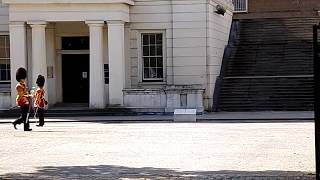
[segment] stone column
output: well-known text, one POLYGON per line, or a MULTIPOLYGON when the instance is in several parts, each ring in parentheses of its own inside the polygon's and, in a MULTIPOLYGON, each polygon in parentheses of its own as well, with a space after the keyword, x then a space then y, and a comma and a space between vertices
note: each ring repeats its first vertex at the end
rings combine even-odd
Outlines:
POLYGON ((16 106, 16 99, 15 101, 16 95, 16 91, 15 87, 17 83, 16 79, 15 78, 16 74, 16 70, 20 67, 23 67, 27 69, 27 55, 26 50, 27 52, 26 45, 26 27, 25 22, 10 22, 9 26, 10 38, 10 61, 11 81, 11 104, 12 106, 16 106))
POLYGON ((125 50, 124 41, 124 22, 122 21, 108 21, 108 39, 109 61, 109 99, 110 105, 118 105, 123 106, 123 90, 125 86, 125 55, 124 48, 125 50))
POLYGON ((105 102, 105 93, 104 74, 103 51, 103 31, 104 21, 86 21, 86 24, 88 24, 90 33, 90 76, 89 74, 90 81, 90 85, 89 92, 90 90, 89 100, 89 104, 90 108, 97 109, 101 109, 105 108, 106 103, 105 102))
POLYGON ((28 81, 32 81, 32 85, 37 88, 36 81, 39 74, 43 75, 46 79, 46 82, 44 88, 45 92, 45 98, 48 99, 47 78, 47 70, 46 49, 46 36, 45 38, 46 30, 46 22, 28 22, 31 28, 32 32, 32 79, 28 81))
POLYGON ((49 90, 48 95, 49 108, 51 104, 52 105, 56 104, 56 95, 57 93, 56 88, 57 90, 56 83, 56 65, 55 67, 56 61, 56 57, 55 38, 55 24, 53 23, 51 23, 47 25, 46 30, 46 47, 47 65, 48 69, 46 70, 51 70, 51 72, 46 72, 48 73, 48 77, 46 83, 49 90))

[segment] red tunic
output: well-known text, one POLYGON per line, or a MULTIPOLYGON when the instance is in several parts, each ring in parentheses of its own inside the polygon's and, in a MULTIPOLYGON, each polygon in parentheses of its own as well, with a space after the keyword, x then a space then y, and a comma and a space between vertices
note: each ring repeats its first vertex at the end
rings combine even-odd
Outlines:
POLYGON ((17 95, 16 100, 16 104, 19 106, 27 106, 29 105, 29 101, 27 97, 28 95, 26 88, 26 85, 24 83, 20 83, 20 81, 16 86, 17 95))
POLYGON ((39 88, 38 88, 35 93, 35 96, 34 107, 43 108, 45 107, 45 101, 44 97, 45 91, 43 89, 39 88))

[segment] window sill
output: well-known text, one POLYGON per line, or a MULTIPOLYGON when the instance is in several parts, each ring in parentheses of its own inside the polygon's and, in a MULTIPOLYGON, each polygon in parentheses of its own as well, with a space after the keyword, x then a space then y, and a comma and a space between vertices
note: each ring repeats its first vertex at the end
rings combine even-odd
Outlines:
POLYGON ((248 11, 234 11, 234 14, 243 14, 248 13, 248 11))
POLYGON ((139 87, 141 84, 142 86, 145 85, 166 85, 167 83, 163 81, 164 82, 151 82, 153 81, 147 82, 148 81, 144 82, 140 82, 138 83, 139 87))

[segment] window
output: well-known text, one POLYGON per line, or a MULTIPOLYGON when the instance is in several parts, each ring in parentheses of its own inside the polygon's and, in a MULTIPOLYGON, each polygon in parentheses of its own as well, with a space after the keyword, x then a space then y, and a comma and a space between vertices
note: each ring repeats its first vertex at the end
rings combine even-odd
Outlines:
POLYGON ((159 82, 163 81, 164 77, 164 67, 163 69, 164 64, 163 59, 164 61, 163 54, 163 33, 143 33, 141 34, 142 54, 142 70, 143 68, 142 76, 142 80, 145 81, 150 81, 159 82))
POLYGON ((109 64, 104 64, 104 74, 105 84, 109 84, 109 64))
POLYGON ((9 82, 11 78, 10 75, 10 47, 9 36, 7 35, 0 35, 0 82, 9 82))
POLYGON ((248 0, 232 0, 233 4, 234 4, 234 8, 235 8, 234 12, 247 12, 248 10, 248 0))
POLYGON ((89 38, 88 36, 85 36, 81 37, 62 37, 62 49, 65 50, 88 50, 89 48, 89 38))

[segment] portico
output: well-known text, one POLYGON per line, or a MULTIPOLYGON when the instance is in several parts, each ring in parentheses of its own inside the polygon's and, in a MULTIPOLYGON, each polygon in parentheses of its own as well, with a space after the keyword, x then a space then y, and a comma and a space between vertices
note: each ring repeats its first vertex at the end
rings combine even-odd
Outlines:
MULTIPOLYGON (((54 39, 55 33, 50 31, 50 26, 54 26, 54 23, 65 22, 80 22, 85 23, 89 30, 89 52, 90 56, 89 65, 89 107, 97 109, 105 108, 106 104, 123 106, 123 90, 125 86, 125 56, 124 27, 125 23, 129 21, 129 5, 133 5, 133 1, 129 0, 91 0, 89 4, 88 1, 80 0, 64 1, 66 0, 47 0, 44 2, 41 0, 4 0, 3 2, 9 5, 9 21, 11 60, 11 77, 14 77, 16 69, 20 67, 26 67, 29 73, 28 82, 29 87, 36 86, 35 81, 39 74, 44 75, 48 80, 45 87, 46 95, 51 94, 56 94, 49 97, 49 102, 59 102, 58 87, 62 86, 56 76, 61 77, 59 63, 55 62, 57 58, 50 57, 57 52, 54 39), (109 69, 109 83, 108 90, 109 98, 106 97, 104 70, 104 59, 108 59, 109 69), (31 44, 31 50, 28 51, 27 44, 31 44), (28 41, 28 36, 30 36, 31 41, 28 41)), ((15 79, 11 78, 11 91, 12 105, 15 105, 15 79)), ((76 63, 74 68, 77 68, 76 63)))

